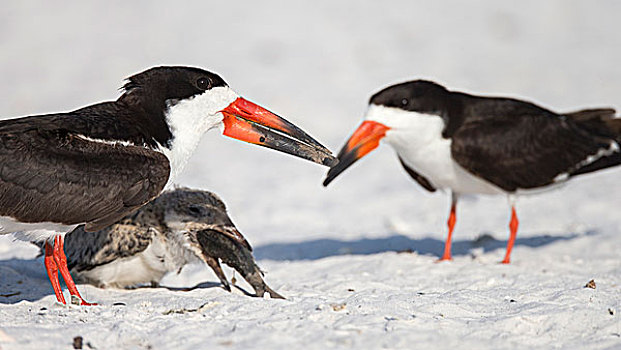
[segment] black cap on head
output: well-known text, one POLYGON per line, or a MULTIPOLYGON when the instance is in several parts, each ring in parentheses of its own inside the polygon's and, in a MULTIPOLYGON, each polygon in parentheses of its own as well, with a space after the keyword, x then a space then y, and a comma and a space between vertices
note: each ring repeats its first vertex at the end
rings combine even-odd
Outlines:
POLYGON ((378 92, 371 97, 369 103, 371 104, 403 109, 403 110, 412 111, 423 113, 436 113, 445 109, 448 90, 442 86, 433 82, 424 80, 416 80, 390 86, 378 92))
POLYGON ((217 74, 198 68, 191 67, 171 66, 155 67, 129 77, 123 88, 125 92, 124 96, 130 95, 157 96, 157 98, 166 100, 173 99, 185 99, 202 93, 214 87, 223 86, 227 86, 226 82, 217 74))

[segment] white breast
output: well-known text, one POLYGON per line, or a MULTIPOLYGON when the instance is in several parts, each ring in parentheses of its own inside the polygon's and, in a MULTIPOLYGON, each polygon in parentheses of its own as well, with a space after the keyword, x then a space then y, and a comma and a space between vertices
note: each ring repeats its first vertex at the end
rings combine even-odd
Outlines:
POLYGON ((394 148, 406 165, 425 177, 438 189, 449 189, 458 194, 497 194, 504 193, 501 189, 490 183, 471 174, 454 161, 451 155, 451 140, 442 137, 442 131, 444 127, 444 123, 441 117, 435 115, 410 112, 395 108, 371 105, 365 119, 379 122, 391 128, 386 134, 384 140, 394 148))
POLYGON ((162 147, 159 149, 169 160, 171 168, 171 173, 166 188, 170 187, 177 175, 181 173, 187 162, 197 147, 202 137, 209 130, 222 124, 223 116, 219 111, 225 108, 239 97, 233 90, 228 87, 216 87, 192 98, 181 100, 176 103, 169 106, 166 112, 166 120, 173 136, 170 148, 162 147))
POLYGON ((143 251, 132 256, 115 260, 110 263, 98 266, 92 269, 79 272, 73 271, 81 281, 104 287, 123 288, 156 282, 157 284, 168 272, 177 272, 187 264, 199 261, 198 257, 190 250, 185 247, 185 241, 177 240, 177 236, 171 235, 166 236, 155 232, 152 243, 143 251))
POLYGON ((104 288, 112 287, 113 288, 122 288, 140 285, 158 281, 169 271, 155 264, 149 259, 150 251, 150 247, 144 251, 131 257, 120 258, 107 264, 101 265, 89 270, 79 271, 71 271, 77 280, 83 283, 89 283, 104 288))

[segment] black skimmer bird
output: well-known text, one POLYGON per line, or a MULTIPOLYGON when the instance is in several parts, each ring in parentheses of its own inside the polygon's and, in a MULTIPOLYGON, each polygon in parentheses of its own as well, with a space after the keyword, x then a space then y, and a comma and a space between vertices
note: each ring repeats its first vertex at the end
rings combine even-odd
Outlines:
POLYGON ((328 166, 337 161, 327 149, 292 123, 241 97, 218 75, 198 68, 180 67, 155 67, 128 78, 121 96, 115 101, 94 104, 71 112, 31 116, 0 121, 0 234, 17 233, 17 237, 29 241, 45 241, 45 265, 58 301, 65 304, 58 277, 60 271, 74 302, 86 305, 70 276, 64 252, 62 235, 83 224, 86 231, 98 231, 114 223, 158 196, 183 168, 204 133, 211 129, 220 129, 224 135, 284 152, 328 166))
POLYGON ((365 119, 338 154, 339 162, 329 170, 324 186, 359 159, 378 147, 381 138, 393 147, 407 173, 426 190, 433 192, 437 189, 451 190, 452 201, 448 224, 448 234, 442 260, 451 259, 451 238, 456 219, 456 205, 460 194, 509 194, 511 204, 510 235, 503 263, 509 263, 518 225, 514 201, 517 194, 562 183, 575 176, 621 164, 621 119, 616 118, 614 109, 593 109, 570 113, 556 113, 528 102, 510 98, 477 96, 448 90, 441 85, 428 81, 416 80, 387 87, 371 97, 365 119))
POLYGON ((210 266, 227 291, 231 291, 230 285, 220 265, 220 260, 238 271, 254 289, 257 296, 262 296, 267 292, 274 298, 283 298, 264 283, 261 270, 256 264, 251 252, 252 248, 244 237, 237 229, 228 215, 226 206, 218 196, 211 192, 182 188, 171 191, 165 191, 156 199, 107 228, 93 233, 85 234, 84 227, 80 226, 65 236, 65 251, 70 271, 77 281, 92 284, 102 288, 127 288, 145 284, 158 285, 165 274, 172 272, 180 273, 185 265, 201 261, 210 266))

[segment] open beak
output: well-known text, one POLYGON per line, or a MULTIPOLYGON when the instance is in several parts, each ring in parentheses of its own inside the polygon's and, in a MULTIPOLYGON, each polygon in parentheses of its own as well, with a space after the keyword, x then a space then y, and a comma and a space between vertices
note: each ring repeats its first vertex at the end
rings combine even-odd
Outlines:
POLYGON ((327 166, 333 166, 338 162, 329 150, 299 128, 286 120, 258 105, 257 105, 240 97, 220 112, 224 115, 224 135, 243 141, 274 149, 286 153, 327 166))
POLYGON ((373 121, 364 121, 355 131, 340 151, 338 155, 339 162, 335 165, 331 167, 322 185, 326 186, 336 178, 340 174, 359 159, 378 147, 380 139, 385 136, 386 133, 390 128, 380 123, 373 121))

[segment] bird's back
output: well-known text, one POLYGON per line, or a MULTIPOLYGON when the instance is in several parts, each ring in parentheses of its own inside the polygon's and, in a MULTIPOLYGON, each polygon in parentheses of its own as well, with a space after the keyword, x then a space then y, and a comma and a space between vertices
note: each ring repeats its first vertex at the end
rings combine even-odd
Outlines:
MULTIPOLYGON (((83 108, 74 112, 26 117, 0 121, 0 217, 25 224, 15 230, 29 231, 31 223, 48 222, 68 226, 87 223, 86 230, 97 230, 113 223, 158 195, 168 180, 170 168, 165 156, 142 145, 137 146, 123 142, 106 139, 112 133, 124 128, 125 123, 120 123, 114 112, 121 108, 109 102, 83 108)), ((133 133, 132 128, 126 127, 126 132, 133 133)))
POLYGON ((565 114, 558 114, 528 102, 513 99, 501 98, 478 97, 463 94, 462 98, 468 101, 464 108, 461 119, 453 128, 451 151, 453 157, 462 167, 508 192, 513 192, 519 189, 529 189, 541 187, 578 175, 621 164, 621 157, 619 153, 619 119, 613 119, 614 112, 609 109, 588 110, 565 114))

